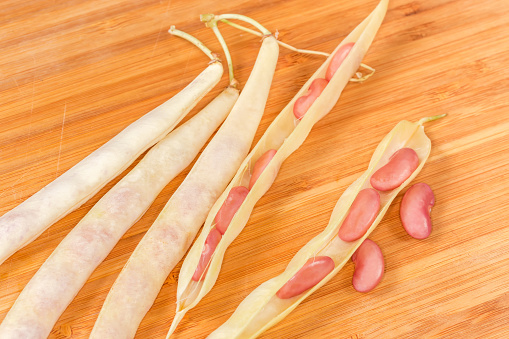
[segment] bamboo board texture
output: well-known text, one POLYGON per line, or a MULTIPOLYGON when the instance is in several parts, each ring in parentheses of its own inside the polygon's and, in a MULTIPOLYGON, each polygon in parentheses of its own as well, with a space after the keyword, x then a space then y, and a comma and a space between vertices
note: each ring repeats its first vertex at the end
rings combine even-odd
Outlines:
MULTIPOLYGON (((392 0, 385 20, 364 62, 377 69, 375 75, 363 84, 349 84, 334 109, 314 127, 305 143, 284 163, 273 186, 257 204, 246 227, 227 252, 216 286, 183 320, 174 338, 203 338, 225 321, 247 294, 264 281, 281 273, 295 253, 326 226, 334 204, 347 186, 365 169, 378 142, 401 120, 415 121, 425 116, 447 113, 448 117, 425 127, 433 145, 431 156, 415 182, 427 182, 434 190, 437 202, 432 214, 434 229, 429 239, 419 241, 407 236, 399 221, 400 195, 371 237, 382 249, 387 264, 384 279, 376 289, 366 295, 355 292, 351 286, 352 262, 262 338, 509 338, 509 128, 509 3, 505 0, 392 0)), ((111 138, 134 120, 177 93, 206 66, 207 58, 190 44, 166 33, 171 24, 200 38, 215 52, 221 50, 211 31, 197 20, 200 13, 238 13, 251 16, 273 31, 279 30, 281 40, 298 47, 329 52, 378 4, 376 0, 314 2, 301 0, 258 1, 144 0, 4 1, 0 18, 0 214, 6 213, 111 138)), ((138 242, 191 167, 190 166, 164 189, 147 213, 126 234, 94 273, 55 325, 50 338, 86 338, 89 334, 107 293, 138 242)), ((26 284, 67 233, 115 182, 117 178, 81 207, 51 227, 0 266, 0 322, 26 284)), ((268 125, 322 62, 322 57, 303 55, 282 48, 265 114, 254 140, 258 140, 268 125)), ((181 263, 171 273, 137 332, 137 338, 164 338, 175 312, 176 282, 181 263)), ((229 27, 221 27, 232 53, 237 79, 245 84, 260 46, 260 39, 229 27)), ((227 84, 226 74, 219 85, 197 106, 202 107, 227 84)))

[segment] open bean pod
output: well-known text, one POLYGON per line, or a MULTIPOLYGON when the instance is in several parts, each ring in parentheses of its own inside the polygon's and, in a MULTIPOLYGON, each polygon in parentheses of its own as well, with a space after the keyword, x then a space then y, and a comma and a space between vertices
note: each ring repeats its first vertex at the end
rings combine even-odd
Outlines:
POLYGON ((382 22, 387 8, 388 0, 382 0, 375 10, 340 43, 335 50, 320 67, 276 118, 244 161, 230 184, 213 206, 208 216, 201 233, 190 250, 182 266, 178 282, 177 297, 177 311, 169 334, 171 334, 186 312, 197 304, 212 288, 219 274, 224 254, 227 248, 244 228, 256 203, 272 185, 283 161, 303 143, 314 124, 329 112, 337 102, 343 89, 357 70, 375 35, 382 22), (278 150, 251 188, 244 201, 238 209, 213 253, 201 279, 197 281, 192 279, 200 260, 208 235, 215 226, 215 217, 232 189, 239 186, 248 187, 253 169, 258 159, 271 150, 278 150), (293 113, 293 107, 297 99, 306 94, 311 83, 318 78, 324 78, 329 64, 333 56, 343 45, 352 42, 356 43, 321 94, 309 108, 301 120, 296 119, 293 113))
POLYGON ((423 126, 419 123, 411 123, 407 121, 402 121, 386 136, 378 146, 373 155, 368 168, 362 175, 347 188, 337 203, 333 211, 328 225, 323 232, 312 239, 296 254, 282 274, 262 284, 247 296, 238 307, 234 313, 224 324, 211 334, 208 338, 254 338, 280 321, 295 308, 308 296, 327 282, 341 269, 357 249, 380 222, 393 200, 402 189, 420 172, 430 153, 431 145, 429 138, 425 135, 423 126), (343 241, 338 236, 339 230, 350 209, 352 204, 360 191, 370 187, 370 178, 377 170, 387 164, 394 153, 403 148, 412 148, 417 153, 419 160, 418 166, 408 178, 398 187, 392 191, 380 192, 380 209, 376 218, 362 237, 354 241, 343 241), (334 269, 318 283, 304 292, 291 298, 281 299, 275 295, 311 258, 328 257, 334 261, 334 269))

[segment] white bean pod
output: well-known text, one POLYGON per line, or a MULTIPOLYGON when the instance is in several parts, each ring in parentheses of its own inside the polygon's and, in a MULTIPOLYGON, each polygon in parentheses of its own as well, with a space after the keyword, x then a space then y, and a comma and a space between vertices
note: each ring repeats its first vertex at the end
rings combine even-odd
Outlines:
POLYGON ((85 283, 94 270, 105 258, 124 234, 146 211, 164 187, 177 175, 189 165, 209 138, 229 113, 238 96, 238 90, 229 88, 224 91, 194 117, 171 133, 153 147, 134 168, 101 198, 57 247, 36 273, 23 290, 0 326, 0 338, 43 338, 48 336, 57 320, 85 283))
POLYGON ((176 126, 185 116, 219 81, 223 72, 223 66, 218 62, 213 62, 186 87, 172 98, 143 116, 128 126, 117 135, 15 208, 0 217, 0 265, 15 252, 34 240, 51 225, 79 207, 102 188, 107 183, 121 173, 146 150, 160 140, 176 126))
POLYGON ((177 293, 177 310, 168 337, 175 331, 176 327, 187 311, 196 306, 201 299, 212 289, 219 274, 224 254, 228 247, 244 228, 256 203, 270 187, 275 179, 282 163, 290 155, 303 143, 314 124, 329 112, 337 102, 343 90, 360 65, 363 58, 372 42, 385 14, 388 0, 383 0, 374 12, 373 12, 340 43, 333 52, 299 91, 286 107, 282 110, 244 161, 232 181, 211 209, 201 233, 187 255, 180 271, 177 293), (215 225, 213 220, 233 187, 242 186, 248 187, 253 169, 257 160, 270 149, 278 150, 275 155, 265 168, 250 190, 246 198, 238 210, 216 248, 202 279, 195 282, 192 278, 198 265, 208 234, 215 225), (301 120, 296 119, 293 113, 293 106, 300 97, 307 94, 309 86, 316 78, 324 78, 328 67, 334 55, 343 45, 352 42, 356 43, 335 73, 329 83, 309 108, 301 120))
POLYGON ((154 223, 135 249, 110 291, 101 310, 90 337, 99 339, 133 338, 141 321, 152 305, 167 276, 184 255, 204 222, 210 209, 226 187, 247 155, 264 110, 276 65, 279 51, 276 41, 272 38, 265 38, 263 42, 252 72, 229 116, 199 158, 188 175, 170 199, 154 223))
POLYGON ((334 277, 379 223, 395 197, 421 170, 429 155, 431 148, 431 142, 424 132, 422 124, 429 119, 423 119, 417 123, 412 123, 405 121, 398 123, 386 137, 379 144, 372 157, 367 170, 347 188, 336 204, 328 224, 324 231, 309 241, 292 259, 283 273, 262 284, 248 295, 240 304, 231 317, 208 337, 212 339, 223 338, 254 338, 280 321, 294 309, 307 297, 334 277), (380 192, 380 210, 375 220, 364 235, 355 241, 343 241, 338 236, 338 232, 348 212, 358 193, 362 190, 370 187, 370 178, 377 170, 389 162, 390 157, 398 150, 408 146, 416 151, 419 159, 419 166, 403 184, 391 191, 380 192), (314 286, 297 296, 287 299, 278 298, 276 294, 310 259, 316 257, 329 257, 334 261, 335 267, 327 276, 314 286))

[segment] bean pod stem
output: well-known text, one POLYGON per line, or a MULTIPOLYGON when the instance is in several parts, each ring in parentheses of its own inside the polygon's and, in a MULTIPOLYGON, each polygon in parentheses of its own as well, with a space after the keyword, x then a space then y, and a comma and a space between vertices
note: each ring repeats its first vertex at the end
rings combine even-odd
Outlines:
MULTIPOLYGON (((304 54, 317 55, 321 55, 327 57, 330 55, 329 53, 317 51, 296 48, 288 44, 283 42, 278 39, 277 42, 279 45, 292 51, 304 54)), ((221 19, 220 21, 238 29, 249 33, 257 36, 261 37, 265 36, 261 33, 256 31, 235 23, 230 21, 226 19, 221 19)))
POLYGON ((177 36, 184 39, 188 41, 194 45, 198 48, 212 60, 210 61, 219 61, 218 56, 213 53, 212 53, 210 49, 206 47, 203 43, 193 36, 180 30, 176 29, 174 25, 172 25, 168 31, 171 35, 177 36))
MULTIPOLYGON (((276 40, 279 45, 285 48, 298 53, 314 55, 319 55, 329 57, 330 53, 323 52, 304 49, 300 49, 283 42, 277 38, 277 31, 276 34, 276 40)), ((350 81, 353 82, 361 83, 368 79, 375 73, 375 69, 361 62, 359 66, 366 69, 371 72, 364 75, 361 71, 356 73, 357 78, 351 78, 350 81)), ((251 29, 230 21, 226 19, 221 19, 220 21, 238 29, 249 33, 263 38, 264 36, 263 34, 257 31, 251 29)))

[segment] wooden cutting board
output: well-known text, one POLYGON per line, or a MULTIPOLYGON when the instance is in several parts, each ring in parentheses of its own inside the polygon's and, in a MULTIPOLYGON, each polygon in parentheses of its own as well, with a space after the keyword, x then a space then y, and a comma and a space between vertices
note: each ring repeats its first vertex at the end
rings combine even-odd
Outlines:
MULTIPOLYGON (((351 286, 352 263, 262 337, 273 338, 509 338, 509 3, 505 0, 392 0, 385 20, 364 62, 377 69, 375 75, 364 84, 349 84, 334 109, 315 126, 305 143, 284 163, 274 185, 258 203, 245 229, 228 250, 216 286, 183 320, 174 338, 203 338, 225 321, 247 294, 264 281, 281 273, 297 250, 326 226, 333 206, 346 187, 365 169, 378 142, 402 119, 413 121, 425 116, 447 113, 447 118, 429 124, 425 129, 433 144, 430 159, 415 181, 429 183, 438 200, 433 211, 434 232, 423 242, 409 237, 399 223, 399 196, 371 237, 381 246, 387 264, 384 279, 375 290, 367 294, 356 293, 351 286)), ((148 0, 30 0, 4 0, 1 6, 0 29, 0 215, 12 209, 122 130, 125 126, 178 92, 206 66, 207 58, 188 43, 166 33, 171 24, 202 39, 214 52, 221 50, 211 31, 197 20, 200 13, 238 13, 251 16, 273 31, 279 30, 281 40, 298 47, 329 52, 376 6, 377 0, 344 1, 148 0)), ((107 294, 128 257, 191 167, 167 186, 141 220, 130 229, 92 276, 56 324, 49 338, 87 338, 107 294)), ((119 177, 79 209, 62 219, 0 266, 0 322, 34 273, 73 227, 119 177)), ((324 59, 282 49, 267 107, 255 141, 324 59)), ((139 327, 137 338, 164 338, 173 317, 179 264, 168 278, 155 303, 139 327)), ((223 32, 231 50, 238 80, 245 84, 260 46, 260 39, 222 25, 223 32)), ((198 106, 198 110, 227 84, 226 77, 198 106)))

